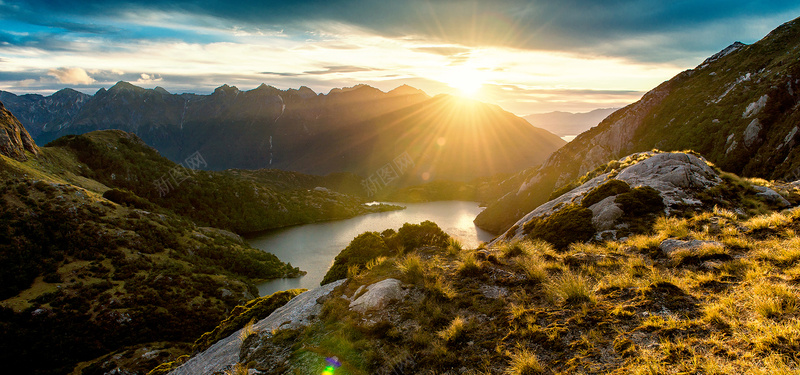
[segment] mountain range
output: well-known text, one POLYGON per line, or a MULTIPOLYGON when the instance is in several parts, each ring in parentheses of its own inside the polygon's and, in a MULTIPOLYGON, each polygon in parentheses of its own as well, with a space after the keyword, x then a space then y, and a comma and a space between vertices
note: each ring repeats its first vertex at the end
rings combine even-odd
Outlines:
POLYGON ((583 113, 576 113, 556 111, 552 112, 533 114, 522 117, 535 126, 544 129, 561 137, 570 136, 575 136, 584 132, 597 125, 604 119, 619 108, 602 108, 583 113))
POLYGON ((575 187, 580 177, 611 160, 655 148, 666 151, 692 150, 702 155, 723 170, 745 176, 792 181, 800 178, 800 109, 800 20, 796 19, 782 25, 754 44, 748 45, 737 42, 711 57, 695 68, 683 72, 644 95, 642 99, 611 114, 597 126, 583 133, 549 157, 542 165, 530 168, 514 177, 523 183, 517 183, 476 218, 476 224, 494 233, 502 233, 523 216, 556 195, 575 187))
MULTIPOLYGON (((209 95, 171 94, 162 88, 145 89, 121 81, 108 90, 102 89, 90 96, 67 88, 49 96, 0 93, 0 98, 28 129, 36 142, 43 144, 64 135, 107 129, 120 129, 137 135, 167 158, 177 162, 196 152, 201 152, 211 170, 234 168, 250 169, 271 168, 321 175, 339 172, 351 172, 366 178, 378 179, 377 173, 400 157, 405 160, 405 168, 394 168, 394 179, 401 183, 418 183, 436 179, 469 180, 502 172, 511 173, 540 163, 565 142, 549 132, 532 126, 520 118, 496 106, 446 95, 431 97, 419 90, 404 85, 386 93, 366 85, 331 90, 328 94, 318 94, 308 88, 281 90, 265 85, 246 92, 224 84, 209 95)), ((386 183, 385 172, 379 185, 386 183)))

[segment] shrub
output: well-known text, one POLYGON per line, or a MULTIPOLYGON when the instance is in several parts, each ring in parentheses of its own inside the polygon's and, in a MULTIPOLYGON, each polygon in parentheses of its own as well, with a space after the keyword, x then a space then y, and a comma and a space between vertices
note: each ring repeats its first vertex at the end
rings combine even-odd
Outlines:
POLYGON ((576 204, 572 204, 566 206, 548 217, 542 218, 534 218, 523 226, 524 231, 530 238, 541 239, 551 243, 555 247, 562 250, 567 248, 570 243, 581 241, 587 241, 591 239, 595 231, 592 222, 592 211, 576 204))
POLYGON ((351 266, 365 267, 368 262, 378 257, 391 255, 391 252, 384 240, 377 232, 365 232, 353 239, 348 246, 337 255, 333 264, 324 277, 320 285, 323 285, 341 279, 346 278, 348 270, 351 266))
POLYGON ((663 199, 657 190, 648 186, 642 186, 633 189, 628 192, 624 193, 618 195, 615 201, 619 205, 626 215, 633 216, 639 216, 652 213, 657 213, 663 210, 665 207, 663 199))
POLYGON ((589 207, 599 202, 608 197, 628 192, 631 190, 629 185, 623 181, 615 179, 611 179, 595 188, 585 195, 581 203, 583 207, 589 207))
POLYGON ((400 244, 404 247, 405 251, 410 251, 423 246, 435 246, 444 248, 448 246, 448 241, 449 237, 436 223, 429 221, 425 221, 419 224, 413 224, 405 223, 399 230, 396 236, 400 244))

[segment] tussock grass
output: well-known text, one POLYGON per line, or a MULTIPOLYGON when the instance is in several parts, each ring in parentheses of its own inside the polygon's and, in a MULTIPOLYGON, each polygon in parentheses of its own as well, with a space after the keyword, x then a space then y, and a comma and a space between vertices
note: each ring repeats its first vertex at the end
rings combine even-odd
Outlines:
POLYGON ((529 255, 518 259, 517 264, 522 271, 529 282, 538 284, 543 283, 547 280, 548 274, 545 267, 546 265, 545 261, 538 255, 529 255))
POLYGON ((415 253, 409 253, 397 260, 396 266, 401 273, 403 281, 414 284, 418 284, 424 282, 425 272, 425 266, 421 257, 415 253))
POLYGON ((568 271, 563 274, 550 280, 546 287, 547 293, 551 300, 559 302, 568 305, 577 305, 594 301, 594 294, 593 287, 587 278, 579 274, 568 271))
POLYGON ((225 371, 224 372, 225 375, 249 375, 249 370, 246 365, 240 364, 242 363, 236 363, 232 368, 225 371))
POLYGON ((535 353, 522 347, 510 355, 510 361, 509 366, 505 369, 504 374, 509 375, 531 375, 544 373, 545 369, 538 357, 535 353))
POLYGON ((512 258, 533 253, 532 252, 531 245, 529 241, 514 240, 514 241, 501 244, 499 248, 502 257, 507 258, 512 258))
POLYGON ((251 319, 248 323, 246 323, 244 327, 240 330, 239 335, 239 339, 243 342, 249 337, 252 335, 257 333, 257 332, 254 328, 255 319, 251 319))
POLYGON ((448 326, 437 333, 438 337, 448 344, 456 342, 463 338, 466 332, 468 323, 465 319, 458 315, 448 326))
POLYGON ((460 275, 468 277, 473 277, 479 275, 481 272, 481 262, 477 260, 474 252, 470 252, 462 255, 461 259, 458 263, 457 273, 460 275))
POLYGON ((463 246, 461 242, 454 238, 450 237, 448 240, 447 253, 451 256, 455 256, 459 254, 463 249, 463 246))

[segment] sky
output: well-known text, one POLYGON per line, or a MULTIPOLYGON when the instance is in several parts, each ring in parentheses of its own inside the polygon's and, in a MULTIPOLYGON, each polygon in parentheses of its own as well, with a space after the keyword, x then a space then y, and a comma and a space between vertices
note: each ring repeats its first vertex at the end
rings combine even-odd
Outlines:
POLYGON ((704 59, 736 41, 753 44, 781 24, 800 16, 800 1, 694 0, 592 0, 529 1, 525 0, 278 0, 149 0, 135 1, 65 0, 0 0, 0 90, 48 95, 66 86, 90 94, 124 80, 145 88, 163 87, 171 92, 207 94, 225 83, 248 91, 263 83, 284 89, 306 86, 321 94, 333 88, 367 84, 386 91, 407 83, 432 95, 443 93, 468 96, 498 105, 519 115, 555 111, 583 112, 598 108, 620 107, 638 100, 644 93, 683 70, 698 66, 704 59))

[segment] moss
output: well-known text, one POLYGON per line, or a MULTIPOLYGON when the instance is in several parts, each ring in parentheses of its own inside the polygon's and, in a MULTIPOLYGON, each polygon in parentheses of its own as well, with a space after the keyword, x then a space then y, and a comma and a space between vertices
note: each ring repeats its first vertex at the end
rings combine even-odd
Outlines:
POLYGON ((585 195, 581 203, 583 207, 589 207, 599 202, 608 197, 628 192, 631 190, 629 185, 623 181, 615 179, 611 179, 595 188, 585 195))
POLYGON ((146 374, 148 375, 165 375, 176 369, 182 365, 190 359, 189 355, 183 355, 178 358, 174 361, 165 363, 163 363, 146 374))
POLYGON ((236 306, 227 317, 216 327, 212 331, 204 333, 200 338, 196 340, 193 347, 193 351, 198 352, 205 350, 218 341, 230 335, 243 327, 253 320, 257 321, 265 318, 270 315, 273 311, 289 302, 293 298, 307 290, 305 289, 294 289, 290 290, 277 292, 269 296, 254 299, 242 306, 236 306))
POLYGON ((561 250, 566 249, 570 243, 587 241, 591 239, 595 232, 592 222, 592 211, 587 208, 575 204, 571 204, 549 216, 544 218, 534 218, 523 226, 524 232, 532 239, 542 239, 550 243, 556 248, 561 250))

